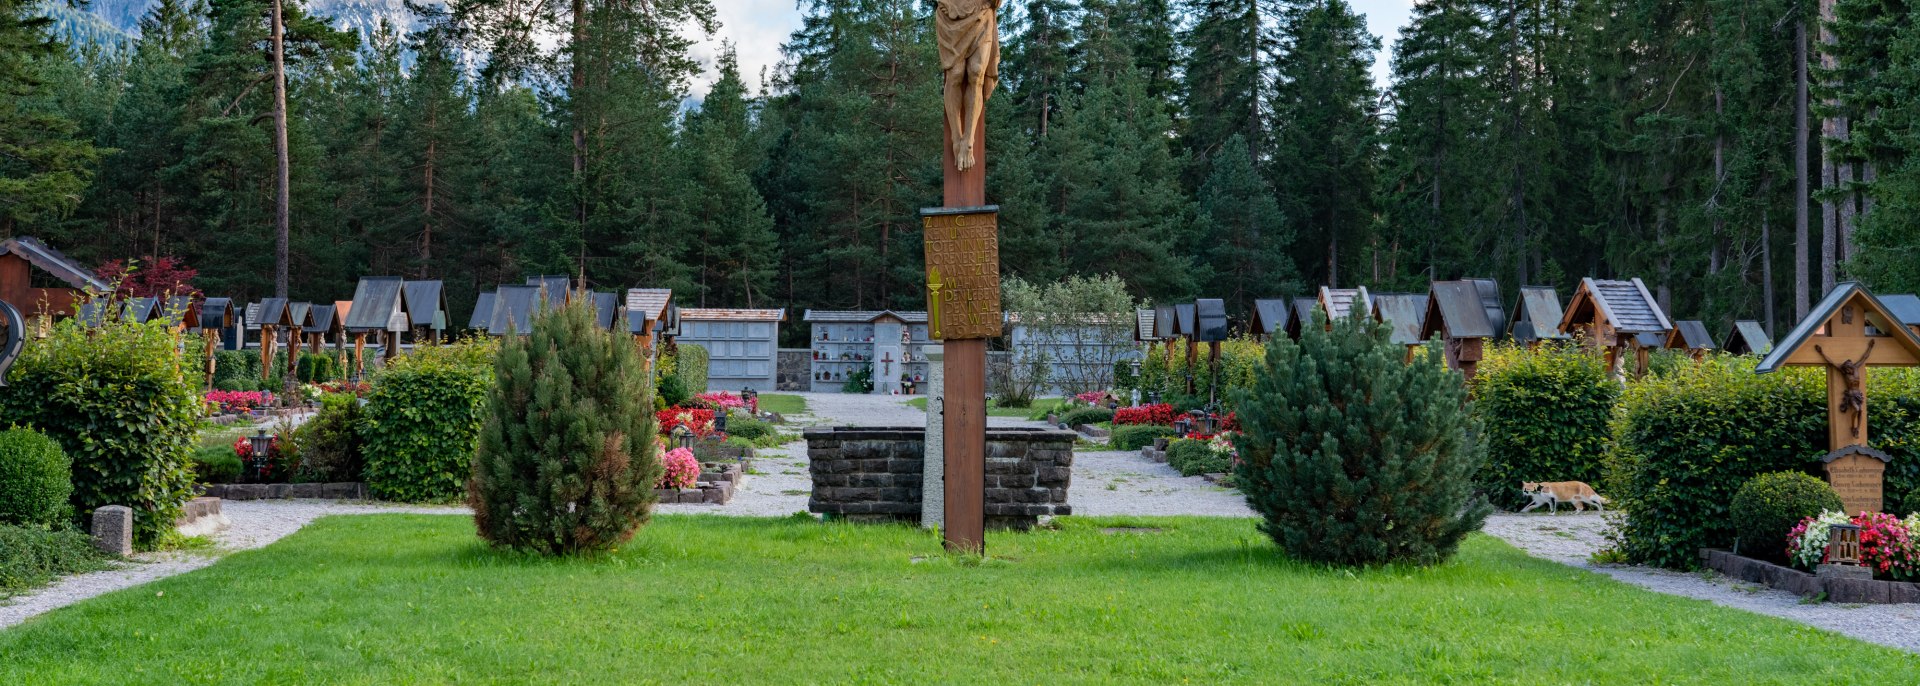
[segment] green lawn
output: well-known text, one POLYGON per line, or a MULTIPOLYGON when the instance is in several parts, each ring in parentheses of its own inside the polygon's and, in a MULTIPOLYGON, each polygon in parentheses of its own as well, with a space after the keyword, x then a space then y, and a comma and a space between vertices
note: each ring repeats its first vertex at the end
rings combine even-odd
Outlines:
MULTIPOLYGON (((1036 414, 1044 415, 1044 411, 1061 405, 1065 401, 1058 399, 1036 399, 1032 407, 1022 408, 1003 408, 998 406, 995 400, 988 398, 988 416, 1027 418, 1036 414)), ((908 400, 907 405, 925 411, 928 401, 927 397, 920 397, 908 400)))
POLYGON ((806 412, 807 406, 805 398, 799 395, 779 394, 760 394, 759 399, 759 410, 763 412, 772 412, 787 416, 798 415, 806 412))
POLYGON ((1392 568, 1353 572, 1289 563, 1244 520, 1184 518, 1118 521, 1062 518, 1056 530, 991 535, 985 563, 940 555, 937 537, 913 529, 713 516, 661 516, 620 552, 594 559, 543 560, 490 551, 475 539, 469 519, 454 516, 384 515, 327 518, 263 550, 238 553, 207 569, 101 597, 0 632, 0 684, 131 683, 1214 683, 1916 683, 1920 658, 1779 620, 1640 590, 1609 578, 1530 558, 1488 537, 1474 537, 1455 562, 1436 569, 1392 568), (1161 527, 1161 533, 1104 533, 1102 526, 1161 527))

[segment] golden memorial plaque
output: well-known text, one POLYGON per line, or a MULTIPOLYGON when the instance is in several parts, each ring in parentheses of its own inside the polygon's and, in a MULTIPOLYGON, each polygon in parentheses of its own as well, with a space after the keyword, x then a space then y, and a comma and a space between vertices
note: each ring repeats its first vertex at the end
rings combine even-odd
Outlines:
POLYGON ((967 208, 931 208, 922 210, 924 251, 927 268, 928 307, 931 338, 939 340, 983 339, 1000 337, 1002 328, 997 232, 997 206, 967 208))

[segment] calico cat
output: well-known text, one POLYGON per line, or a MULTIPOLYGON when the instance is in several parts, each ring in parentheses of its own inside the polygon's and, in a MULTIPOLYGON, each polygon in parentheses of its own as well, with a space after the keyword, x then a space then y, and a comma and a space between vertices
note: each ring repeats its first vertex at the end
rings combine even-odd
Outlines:
POLYGON ((1564 482, 1522 482, 1522 491, 1533 498, 1533 502, 1520 511, 1525 512, 1543 504, 1547 504, 1551 512, 1557 513, 1557 505, 1563 502, 1572 504, 1577 511, 1584 512, 1586 504, 1590 504, 1600 511, 1604 511, 1604 504, 1608 501, 1599 495, 1588 484, 1578 481, 1566 481, 1564 482))

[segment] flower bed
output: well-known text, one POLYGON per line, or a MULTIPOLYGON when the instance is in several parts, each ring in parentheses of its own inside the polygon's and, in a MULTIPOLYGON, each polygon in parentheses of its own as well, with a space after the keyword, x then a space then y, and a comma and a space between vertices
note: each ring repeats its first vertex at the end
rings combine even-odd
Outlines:
POLYGON ((1112 421, 1114 425, 1157 425, 1168 426, 1173 423, 1175 414, 1173 406, 1169 404, 1154 404, 1115 409, 1112 421))
POLYGON ((1913 514, 1904 519, 1889 514, 1864 512, 1850 517, 1838 511, 1827 511, 1816 517, 1806 517, 1787 536, 1787 558, 1800 569, 1812 569, 1827 562, 1827 547, 1832 525, 1851 524, 1860 527, 1860 564, 1868 568, 1878 578, 1902 581, 1920 580, 1920 545, 1914 540, 1913 531, 1920 526, 1920 514, 1913 514))
POLYGON ((655 413, 661 435, 670 435, 674 429, 684 425, 697 437, 706 437, 714 434, 714 411, 707 409, 672 407, 655 413))
POLYGON ((210 412, 222 414, 248 413, 255 409, 270 407, 274 402, 273 393, 266 391, 227 391, 216 390, 207 393, 203 399, 210 412))
POLYGON ((721 409, 746 408, 748 405, 746 401, 738 395, 730 392, 720 391, 716 392, 702 393, 694 396, 695 400, 703 402, 714 408, 721 409))

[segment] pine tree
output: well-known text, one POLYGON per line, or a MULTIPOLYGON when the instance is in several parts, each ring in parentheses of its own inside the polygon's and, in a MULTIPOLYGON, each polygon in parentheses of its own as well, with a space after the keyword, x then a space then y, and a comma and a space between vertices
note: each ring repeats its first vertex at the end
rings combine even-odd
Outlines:
POLYGON ((1266 39, 1261 0, 1191 0, 1186 12, 1193 17, 1193 25, 1184 35, 1184 126, 1181 139, 1190 164, 1186 175, 1189 187, 1198 187, 1210 172, 1209 162, 1215 154, 1239 153, 1223 149, 1228 140, 1237 135, 1253 159, 1261 159, 1268 136, 1262 110, 1267 75, 1266 39))
POLYGON ((1002 24, 1003 30, 1015 37, 1004 42, 1001 68, 1002 84, 1014 106, 1010 118, 988 119, 996 124, 988 133, 1010 128, 1040 139, 1047 136, 1069 83, 1068 75, 1073 26, 1078 9, 1076 5, 1065 0, 1027 0, 1023 12, 1008 17, 1002 24))
POLYGON ((1226 299, 1230 312, 1251 312, 1254 299, 1301 292, 1297 273, 1288 251, 1294 237, 1272 191, 1258 171, 1243 139, 1236 135, 1229 138, 1219 154, 1213 158, 1212 172, 1201 190, 1197 206, 1197 220, 1207 238, 1204 260, 1212 277, 1206 284, 1205 293, 1226 299))
POLYGON ((535 314, 529 336, 509 338, 496 357, 496 382, 489 392, 489 410, 468 486, 468 498, 480 537, 498 546, 553 555, 601 552, 628 540, 648 521, 656 499, 653 488, 664 472, 659 458, 649 376, 633 346, 620 335, 598 328, 589 300, 575 297, 567 306, 535 314))
POLYGON ((1394 46, 1392 98, 1395 116, 1384 132, 1386 143, 1379 196, 1384 219, 1379 247, 1390 268, 1373 282, 1421 290, 1429 275, 1496 274, 1482 248, 1496 237, 1484 234, 1480 218, 1488 214, 1494 198, 1505 195, 1493 186, 1499 174, 1486 166, 1492 102, 1484 87, 1487 32, 1480 13, 1469 0, 1437 0, 1416 5, 1410 22, 1394 46))
POLYGON ((87 140, 76 135, 78 127, 68 119, 27 107, 28 99, 43 91, 38 60, 58 57, 64 48, 47 33, 52 21, 33 10, 33 3, 17 0, 0 0, 0 235, 14 234, 21 226, 51 221, 74 210, 92 177, 100 152, 87 140))
POLYGON ((1330 329, 1317 309, 1314 324, 1303 328, 1301 341, 1276 336, 1250 390, 1238 392, 1236 400, 1243 433, 1233 440, 1239 459, 1234 475, 1250 506, 1264 518, 1259 527, 1292 559, 1347 565, 1371 565, 1401 562, 1432 566, 1448 560, 1466 535, 1478 529, 1492 509, 1483 496, 1475 495, 1472 478, 1486 457, 1480 429, 1470 411, 1463 377, 1443 365, 1438 350, 1407 364, 1404 347, 1391 342, 1390 326, 1359 315, 1334 321, 1330 329))
POLYGON ((719 62, 720 77, 712 86, 699 111, 688 116, 679 144, 685 187, 679 217, 692 241, 689 260, 695 263, 699 290, 698 301, 704 306, 746 305, 769 302, 776 265, 777 238, 763 200, 752 185, 739 151, 749 136, 748 105, 734 52, 730 45, 724 49, 719 62))
POLYGON ((1287 216, 1297 232, 1296 252, 1310 280, 1335 285, 1365 280, 1343 277, 1341 268, 1353 249, 1365 244, 1373 216, 1378 137, 1377 104, 1370 69, 1379 40, 1366 32, 1365 22, 1342 0, 1302 0, 1286 8, 1278 42, 1283 54, 1276 67, 1278 76, 1271 102, 1278 128, 1270 172, 1287 216))

